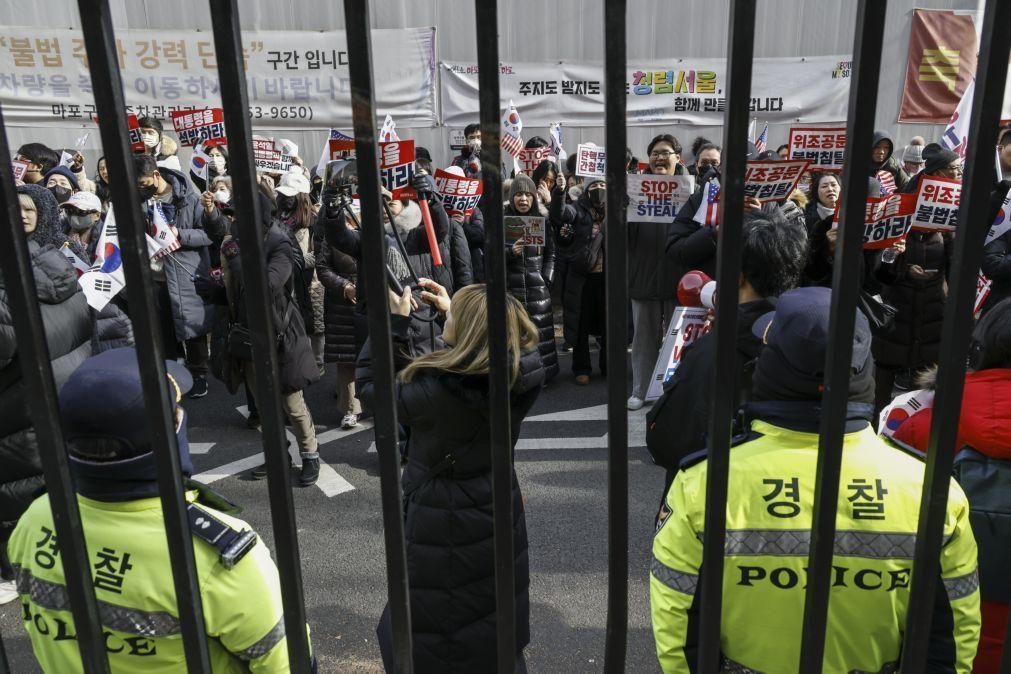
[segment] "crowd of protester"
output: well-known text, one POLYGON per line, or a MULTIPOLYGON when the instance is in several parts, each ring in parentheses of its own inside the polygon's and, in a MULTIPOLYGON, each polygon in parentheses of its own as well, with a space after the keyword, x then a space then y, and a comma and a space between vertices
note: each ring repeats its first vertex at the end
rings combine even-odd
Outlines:
MULTIPOLYGON (((383 187, 383 225, 388 245, 386 270, 370 270, 363 262, 360 220, 352 201, 296 156, 290 173, 259 175, 257 193, 280 372, 281 400, 301 455, 298 484, 315 484, 320 464, 313 417, 303 391, 334 369, 336 408, 346 430, 371 412, 374 396, 364 290, 368 282, 406 288, 390 297, 394 338, 415 660, 417 671, 493 671, 496 661, 487 376, 489 368, 485 280, 488 245, 482 210, 501 207, 506 215, 541 216, 548 222, 543 246, 513 244, 505 250, 513 441, 540 392, 561 374, 566 352, 576 385, 607 374, 605 277, 606 181, 576 176, 574 162, 545 161, 529 174, 514 172, 504 184, 502 206, 486 202, 467 216, 448 214, 438 193, 430 154, 418 147, 413 199, 397 199, 383 187), (431 249, 421 204, 430 213, 438 254, 431 249)), ((839 173, 815 173, 781 204, 746 198, 737 346, 733 381, 712 382, 716 345, 708 334, 688 348, 657 402, 646 397, 667 327, 679 304, 678 283, 688 274, 715 276, 718 229, 695 218, 710 182, 721 179, 721 145, 700 136, 687 152, 675 135, 662 132, 646 145, 646 174, 695 176, 696 190, 670 223, 628 222, 630 411, 648 406, 648 450, 667 474, 656 517, 651 596, 658 655, 664 671, 688 672, 695 648, 710 395, 715 384, 735 391, 734 448, 731 457, 731 530, 774 530, 803 510, 792 529, 810 529, 831 288, 838 231, 834 219, 843 193, 839 173)), ((864 251, 853 272, 861 278, 842 479, 890 494, 888 519, 840 510, 838 529, 915 536, 923 468, 931 410, 886 423, 897 398, 933 388, 956 233, 915 231, 885 250, 864 251), (885 520, 889 528, 876 530, 861 519, 885 520)), ((992 477, 952 485, 941 567, 942 582, 933 622, 931 661, 944 671, 997 672, 1011 591, 1003 577, 1011 541, 1010 497, 1011 451, 1011 237, 1008 231, 986 245, 982 270, 993 283, 975 334, 959 431, 960 475, 971 476, 973 464, 992 477)), ((182 169, 175 141, 155 118, 139 119, 145 151, 135 156, 136 186, 150 221, 159 207, 180 247, 152 265, 155 315, 168 360, 186 364, 189 400, 207 396, 214 375, 230 394, 246 396, 249 428, 258 428, 257 379, 241 264, 242 232, 236 221, 226 146, 211 147, 206 176, 182 169)), ((80 152, 61 165, 61 151, 30 142, 16 153, 28 165, 17 191, 56 384, 61 388, 84 361, 133 346, 132 312, 124 291, 98 312, 84 300, 67 249, 87 267, 94 263, 114 190, 103 158, 90 180, 80 152)), ((799 655, 806 552, 792 554, 754 550, 778 563, 775 571, 728 553, 723 655, 730 671, 786 671, 799 655), (772 637, 783 631, 799 635, 790 643, 772 637)), ((902 592, 833 592, 826 665, 831 671, 895 671, 909 586, 909 557, 886 554, 844 579, 855 552, 834 567, 836 587, 861 589, 868 574, 902 592), (849 610, 875 623, 845 627, 849 610)), ((12 579, 19 561, 2 551, 26 509, 44 490, 38 444, 29 418, 9 299, 0 281, 0 602, 17 596, 12 579)), ((913 193, 925 175, 961 179, 962 159, 940 145, 915 138, 899 152, 886 132, 876 132, 868 157, 870 194, 913 193)), ((520 483, 513 477, 517 654, 530 642, 527 543, 520 483)), ((480 126, 465 129, 466 145, 445 171, 460 177, 481 177, 480 126)), ((987 223, 960 223, 960 228, 992 224, 1011 184, 996 177, 987 223)), ((997 139, 1000 169, 1011 172, 1011 129, 997 139)), ((391 666, 389 612, 378 627, 383 658, 391 666)), ((749 142, 748 158, 785 158, 788 147, 762 153, 749 142)), ((264 464, 251 470, 254 479, 267 477, 264 464)), ((629 150, 630 173, 640 168, 629 150)), ((537 137, 527 147, 549 145, 537 137)))

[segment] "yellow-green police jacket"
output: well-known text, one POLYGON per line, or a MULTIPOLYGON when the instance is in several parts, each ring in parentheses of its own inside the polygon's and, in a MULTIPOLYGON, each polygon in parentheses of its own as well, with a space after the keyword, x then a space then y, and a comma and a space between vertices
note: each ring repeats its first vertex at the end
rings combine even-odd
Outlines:
MULTIPOLYGON (((737 672, 798 673, 817 455, 818 434, 797 432, 756 420, 751 426, 753 439, 731 449, 721 639, 726 670, 737 672)), ((845 435, 824 666, 825 674, 894 672, 901 651, 924 470, 922 460, 881 442, 869 427, 845 435)), ((703 460, 679 471, 666 497, 654 541, 650 580, 653 627, 659 660, 665 672, 690 672, 696 665, 686 661, 686 641, 692 638, 699 596, 696 592, 702 562, 707 463, 703 460)), ((969 523, 967 498, 955 481, 951 481, 941 557, 941 577, 929 658, 932 663, 946 663, 945 671, 970 672, 980 632, 977 549, 969 523)))
MULTIPOLYGON (((117 503, 78 498, 111 671, 151 674, 184 672, 186 667, 161 506, 158 497, 117 503)), ((230 570, 223 568, 216 548, 195 538, 194 550, 213 673, 288 672, 289 668, 278 574, 267 547, 260 541, 230 570)), ((15 569, 23 619, 38 661, 46 673, 68 674, 82 669, 49 499, 46 495, 36 500, 19 521, 7 548, 15 569)), ((235 530, 249 530, 244 522, 202 505, 203 509, 235 530)))

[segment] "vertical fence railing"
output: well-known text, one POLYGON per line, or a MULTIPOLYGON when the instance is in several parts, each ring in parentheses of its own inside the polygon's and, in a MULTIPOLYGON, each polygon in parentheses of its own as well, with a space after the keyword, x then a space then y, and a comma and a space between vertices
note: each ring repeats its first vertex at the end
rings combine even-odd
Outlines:
POLYGON ((359 192, 361 207, 363 266, 360 275, 369 274, 365 289, 375 388, 375 439, 380 470, 384 533, 386 547, 388 596, 391 613, 395 670, 401 674, 409 674, 413 668, 410 609, 400 481, 397 419, 394 395, 394 368, 387 284, 385 278, 387 244, 383 228, 376 130, 376 116, 371 51, 371 33, 368 0, 344 0, 345 28, 347 40, 359 192))
MULTIPOLYGON (((485 207, 484 215, 486 231, 487 307, 490 363, 507 363, 506 320, 506 278, 505 237, 503 224, 500 133, 501 119, 499 76, 497 0, 475 0, 480 113, 482 145, 482 172, 485 207)), ((490 433, 492 468, 497 646, 499 672, 512 672, 515 668, 516 653, 514 551, 513 543, 511 430, 508 371, 506 367, 493 367, 489 374, 490 433)))
MULTIPOLYGON (((53 516, 57 539, 84 671, 89 674, 108 672, 108 664, 81 519, 69 467, 60 419, 58 397, 39 303, 11 165, 6 158, 11 156, 3 115, 0 110, 0 211, 8 221, 0 230, 0 274, 4 280, 18 344, 18 359, 27 393, 25 401, 34 428, 53 516)), ((0 670, 5 670, 7 666, 0 641, 0 670)))
POLYGON ((736 339, 738 315, 738 281, 741 269, 742 235, 745 176, 756 5, 755 0, 732 0, 728 39, 726 106, 724 122, 724 145, 721 180, 717 261, 717 317, 713 328, 716 356, 714 361, 711 412, 708 431, 708 458, 703 562, 701 578, 701 604, 699 654, 699 671, 709 674, 718 673, 721 663, 720 634, 730 447, 735 393, 732 386, 720 386, 722 382, 732 381, 736 360, 736 339))
POLYGON ((945 591, 938 583, 943 531, 957 438, 969 339, 973 328, 972 313, 985 236, 991 223, 987 221, 992 183, 993 156, 991 150, 1000 118, 1011 46, 1011 4, 1005 0, 988 0, 983 19, 968 142, 969 150, 957 220, 959 224, 951 268, 950 291, 944 310, 940 353, 944 355, 939 364, 916 544, 902 658, 903 671, 923 671, 930 641, 932 609, 936 592, 945 591))
POLYGON ((821 672, 825 642, 840 479, 858 295, 863 283, 863 276, 853 271, 863 269, 861 257, 868 186, 865 156, 872 145, 887 0, 860 0, 857 10, 848 111, 847 136, 843 172, 840 235, 834 258, 831 306, 815 490, 801 651, 800 672, 821 672))
POLYGON ((608 452, 608 584, 605 659, 605 672, 616 673, 624 671, 627 645, 628 588, 628 420, 626 403, 628 370, 627 352, 628 262, 628 243, 625 204, 627 200, 626 131, 626 0, 604 0, 606 167, 607 198, 605 232, 606 315, 607 386, 608 452))
POLYGON ((173 579, 188 670, 192 672, 210 671, 207 641, 204 626, 201 601, 193 553, 193 541, 189 529, 180 460, 171 411, 175 401, 170 392, 164 362, 165 351, 152 298, 155 292, 149 261, 143 212, 126 122, 122 77, 117 57, 118 53, 108 0, 78 0, 79 11, 110 184, 115 186, 111 194, 122 251, 127 294, 144 392, 146 414, 157 466, 159 493, 163 510, 173 579))
POLYGON ((280 393, 272 294, 267 281, 264 235, 252 150, 252 139, 237 0, 210 0, 210 6, 222 103, 230 153, 229 159, 235 205, 244 295, 252 338, 255 395, 261 419, 271 518, 275 544, 273 551, 278 564, 289 664, 292 672, 307 674, 311 668, 298 538, 280 393))

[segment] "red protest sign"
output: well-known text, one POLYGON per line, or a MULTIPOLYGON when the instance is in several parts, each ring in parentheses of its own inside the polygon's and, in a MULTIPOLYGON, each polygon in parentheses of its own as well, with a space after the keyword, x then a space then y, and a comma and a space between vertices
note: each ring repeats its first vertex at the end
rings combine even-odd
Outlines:
POLYGON ((13 177, 15 181, 23 181, 23 177, 27 170, 29 163, 22 160, 13 160, 12 165, 13 177))
POLYGON ((788 198, 796 188, 798 181, 811 163, 806 160, 768 160, 766 161, 748 161, 745 176, 745 186, 744 191, 746 196, 757 198, 761 203, 774 202, 781 202, 788 198))
POLYGON ((482 194, 483 186, 482 180, 463 177, 450 173, 441 169, 437 169, 434 176, 436 187, 442 199, 448 217, 461 216, 467 219, 472 214, 478 203, 482 194))
POLYGON ((842 171, 846 141, 846 127, 823 127, 821 128, 791 128, 789 135, 789 159, 794 160, 806 160, 810 162, 809 171, 842 171))
POLYGON ((223 116, 223 110, 219 108, 209 108, 201 110, 192 110, 172 111, 171 116, 174 129, 179 139, 179 145, 191 148, 201 141, 207 146, 226 143, 226 137, 223 116))
POLYGON ((517 162, 519 170, 531 176, 533 172, 543 161, 555 159, 551 154, 551 147, 540 147, 538 148, 527 148, 522 150, 517 158, 517 162))
MULTIPOLYGON (((906 237, 912 225, 912 219, 916 204, 916 194, 894 194, 888 197, 867 199, 864 223, 863 250, 877 250, 891 247, 906 237)), ((840 217, 836 211, 836 220, 840 217)))
POLYGON ((415 168, 415 147, 413 139, 380 143, 380 174, 384 187, 390 191, 394 199, 417 199, 417 194, 412 185, 415 168))
POLYGON ((962 186, 960 181, 946 178, 922 176, 920 180, 912 226, 913 230, 950 232, 955 230, 962 186))
POLYGON ((145 152, 145 147, 143 141, 137 116, 129 112, 127 115, 128 129, 132 153, 141 154, 145 152))
POLYGON ((355 156, 355 141, 352 139, 334 139, 332 138, 328 140, 329 160, 349 159, 355 156))

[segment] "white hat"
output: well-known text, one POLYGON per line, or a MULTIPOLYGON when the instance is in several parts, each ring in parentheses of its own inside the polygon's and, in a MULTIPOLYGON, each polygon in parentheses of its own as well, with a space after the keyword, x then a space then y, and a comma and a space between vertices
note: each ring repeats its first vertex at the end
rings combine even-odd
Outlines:
POLYGON ((156 165, 161 168, 166 168, 174 170, 178 172, 182 172, 182 168, 178 156, 172 155, 156 162, 156 165))
POLYGON ((281 176, 280 185, 275 189, 279 193, 288 196, 294 196, 299 193, 305 194, 309 194, 311 190, 311 186, 307 177, 301 172, 292 171, 281 176))
POLYGON ((287 139, 280 139, 278 142, 281 150, 285 154, 292 156, 298 156, 298 152, 299 148, 297 144, 287 139))
POLYGON ((65 202, 60 206, 63 207, 71 206, 83 212, 102 212, 102 204, 100 199, 93 193, 85 191, 80 191, 75 193, 65 202))
POLYGON ((461 177, 465 177, 465 172, 461 167, 453 165, 444 169, 445 172, 454 175, 461 177))

